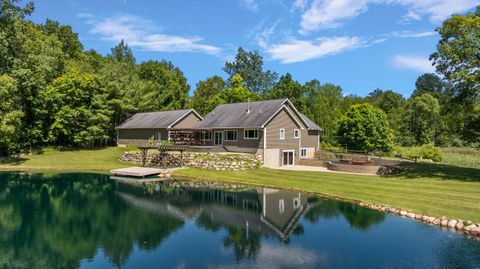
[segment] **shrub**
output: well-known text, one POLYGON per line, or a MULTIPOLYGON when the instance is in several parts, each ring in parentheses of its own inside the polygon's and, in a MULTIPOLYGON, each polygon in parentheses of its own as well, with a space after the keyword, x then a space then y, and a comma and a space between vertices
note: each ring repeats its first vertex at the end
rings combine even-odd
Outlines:
POLYGON ((161 141, 160 145, 163 146, 174 146, 175 144, 175 142, 170 140, 165 140, 161 141))
POLYGON ((443 159, 443 153, 440 148, 434 146, 429 144, 427 144, 419 147, 405 148, 401 149, 399 153, 403 156, 406 156, 410 158, 416 158, 429 159, 435 162, 441 162, 443 159))

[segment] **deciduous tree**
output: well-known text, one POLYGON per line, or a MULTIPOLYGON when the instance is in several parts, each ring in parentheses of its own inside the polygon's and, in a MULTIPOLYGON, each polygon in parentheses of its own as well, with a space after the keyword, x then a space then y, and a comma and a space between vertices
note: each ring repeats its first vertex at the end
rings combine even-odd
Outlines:
POLYGON ((393 146, 393 133, 388 124, 386 114, 381 110, 369 104, 361 104, 357 105, 353 105, 341 119, 340 119, 338 131, 338 138, 340 143, 350 149, 373 151, 390 151, 393 146))

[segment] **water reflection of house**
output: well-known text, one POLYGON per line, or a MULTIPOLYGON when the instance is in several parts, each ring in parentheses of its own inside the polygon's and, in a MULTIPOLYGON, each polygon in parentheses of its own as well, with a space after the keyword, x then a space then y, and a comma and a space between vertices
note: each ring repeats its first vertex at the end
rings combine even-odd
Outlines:
POLYGON ((232 191, 201 188, 185 188, 167 192, 159 191, 152 195, 144 195, 143 191, 127 184, 119 184, 118 195, 128 202, 143 209, 159 214, 165 214, 186 220, 195 218, 202 214, 209 217, 211 222, 245 229, 249 232, 255 232, 270 236, 276 236, 283 240, 287 240, 293 230, 297 225, 299 221, 309 208, 307 200, 311 195, 294 192, 290 192, 264 188, 247 191, 232 191))
POLYGON ((294 192, 288 192, 263 188, 259 193, 259 197, 261 197, 262 203, 262 211, 261 220, 277 232, 283 239, 287 239, 290 234, 302 216, 306 213, 309 208, 307 201, 307 198, 311 195, 294 192))

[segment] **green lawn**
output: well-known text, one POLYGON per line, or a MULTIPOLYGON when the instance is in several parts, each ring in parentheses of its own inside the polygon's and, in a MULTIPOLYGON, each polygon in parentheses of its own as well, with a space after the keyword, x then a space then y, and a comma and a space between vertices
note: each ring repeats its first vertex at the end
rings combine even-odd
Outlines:
POLYGON ((292 171, 265 169, 250 171, 229 172, 223 171, 211 171, 196 169, 177 170, 173 175, 186 178, 251 184, 261 186, 283 188, 311 192, 331 197, 354 201, 361 201, 381 205, 387 205, 408 210, 419 213, 480 222, 480 170, 435 164, 421 164, 411 168, 401 175, 385 177, 315 172, 292 171))
POLYGON ((46 149, 42 152, 28 155, 23 155, 19 158, 0 158, 0 170, 43 170, 66 171, 108 171, 112 169, 133 166, 130 164, 122 163, 117 159, 126 151, 135 149, 129 148, 107 147, 109 148, 86 150, 70 150, 60 151, 52 149, 46 149))

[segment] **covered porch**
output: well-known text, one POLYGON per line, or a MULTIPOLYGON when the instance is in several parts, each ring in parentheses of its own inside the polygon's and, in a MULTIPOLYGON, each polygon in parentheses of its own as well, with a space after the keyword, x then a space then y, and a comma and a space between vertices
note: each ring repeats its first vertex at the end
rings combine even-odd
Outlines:
POLYGON ((206 146, 211 145, 212 137, 212 131, 205 129, 170 129, 169 132, 169 140, 172 141, 175 145, 184 146, 206 146))

